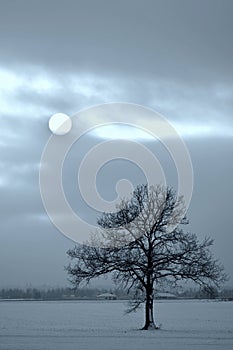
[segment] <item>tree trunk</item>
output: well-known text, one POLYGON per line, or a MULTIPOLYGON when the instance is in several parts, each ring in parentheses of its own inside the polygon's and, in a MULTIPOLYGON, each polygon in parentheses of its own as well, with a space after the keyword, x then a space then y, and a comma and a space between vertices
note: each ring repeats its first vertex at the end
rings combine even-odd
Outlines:
POLYGON ((146 291, 146 296, 145 313, 145 324, 143 328, 142 328, 143 330, 156 329, 156 326, 154 322, 153 309, 153 290, 154 289, 150 288, 146 291))

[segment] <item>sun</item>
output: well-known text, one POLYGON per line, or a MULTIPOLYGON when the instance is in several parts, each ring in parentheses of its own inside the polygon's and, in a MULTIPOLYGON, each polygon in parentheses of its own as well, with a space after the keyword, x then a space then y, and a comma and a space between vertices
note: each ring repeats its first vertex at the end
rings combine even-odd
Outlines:
POLYGON ((53 134, 58 135, 64 135, 68 133, 71 130, 72 124, 71 118, 67 115, 63 113, 55 113, 49 120, 49 128, 53 134))

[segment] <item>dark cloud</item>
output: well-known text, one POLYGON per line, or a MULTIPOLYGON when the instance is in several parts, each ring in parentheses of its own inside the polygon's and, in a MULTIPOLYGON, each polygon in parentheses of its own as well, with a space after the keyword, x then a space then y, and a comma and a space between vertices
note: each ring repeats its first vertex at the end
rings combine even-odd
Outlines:
POLYGON ((13 64, 32 63, 36 65, 55 67, 61 71, 76 71, 116 73, 125 76, 130 76, 133 80, 135 76, 157 79, 161 77, 171 77, 178 80, 188 80, 200 85, 200 79, 204 83, 210 81, 232 81, 232 53, 231 36, 233 28, 232 19, 233 3, 229 0, 187 1, 183 0, 173 1, 137 1, 130 0, 122 1, 59 1, 53 0, 41 2, 21 1, 12 1, 1 3, 0 34, 2 46, 1 61, 13 64))

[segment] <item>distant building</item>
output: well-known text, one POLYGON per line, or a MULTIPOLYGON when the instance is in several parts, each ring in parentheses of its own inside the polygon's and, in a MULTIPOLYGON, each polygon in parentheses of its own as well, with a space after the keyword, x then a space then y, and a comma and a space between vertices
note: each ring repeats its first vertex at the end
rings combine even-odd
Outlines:
POLYGON ((108 293, 102 293, 104 294, 97 295, 97 299, 100 300, 116 300, 117 298, 118 297, 114 294, 108 293))
POLYGON ((155 299, 175 299, 178 297, 174 294, 165 292, 160 292, 162 293, 156 293, 155 295, 155 299))

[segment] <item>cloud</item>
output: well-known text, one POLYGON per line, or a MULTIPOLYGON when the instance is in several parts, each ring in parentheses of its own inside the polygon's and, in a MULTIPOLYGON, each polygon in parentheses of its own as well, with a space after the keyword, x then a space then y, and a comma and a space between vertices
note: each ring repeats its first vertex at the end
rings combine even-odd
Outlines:
POLYGON ((181 81, 188 80, 192 84, 199 84, 201 80, 204 85, 216 81, 232 81, 232 76, 228 74, 232 70, 232 47, 231 43, 232 23, 232 1, 226 0, 222 3, 216 0, 196 1, 186 1, 170 2, 148 0, 145 5, 142 1, 134 0, 120 1, 116 3, 104 0, 79 2, 72 0, 67 2, 52 0, 45 4, 33 3, 24 0, 20 2, 5 2, 1 7, 0 30, 1 42, 5 45, 1 57, 2 63, 11 65, 17 62, 21 70, 27 70, 27 64, 32 63, 44 67, 49 67, 59 71, 59 75, 76 70, 104 75, 112 74, 113 70, 117 74, 133 80, 137 77, 157 79, 172 77, 173 80, 181 81))
MULTIPOLYGON (((145 105, 158 110, 177 126, 181 134, 195 125, 192 132, 187 132, 187 136, 197 135, 201 129, 199 136, 211 133, 219 133, 223 136, 226 128, 231 128, 232 86, 225 84, 209 86, 209 88, 201 86, 195 86, 173 82, 166 79, 155 82, 151 80, 142 80, 134 85, 133 91, 131 82, 126 79, 117 77, 113 75, 108 77, 83 73, 77 74, 68 74, 59 79, 55 73, 49 70, 45 71, 35 67, 30 70, 30 76, 19 75, 17 70, 1 69, 0 73, 3 77, 0 88, 1 94, 0 98, 1 102, 0 112, 8 117, 8 127, 14 118, 23 120, 27 117, 31 119, 38 118, 43 120, 59 110, 68 113, 76 113, 79 109, 89 107, 95 104, 112 101, 133 102, 145 105)), ((16 132, 9 127, 8 137, 16 132)))

